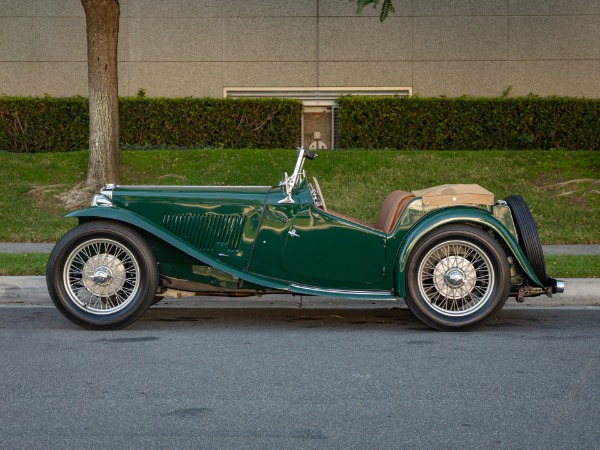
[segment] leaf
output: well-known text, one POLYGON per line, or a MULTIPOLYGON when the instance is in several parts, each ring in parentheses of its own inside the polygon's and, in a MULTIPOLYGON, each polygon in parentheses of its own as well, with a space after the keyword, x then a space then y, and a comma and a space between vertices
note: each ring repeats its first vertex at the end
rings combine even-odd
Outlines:
POLYGON ((384 0, 383 4, 382 5, 380 16, 380 22, 382 22, 387 18, 390 13, 394 13, 395 9, 393 5, 391 0, 384 0))

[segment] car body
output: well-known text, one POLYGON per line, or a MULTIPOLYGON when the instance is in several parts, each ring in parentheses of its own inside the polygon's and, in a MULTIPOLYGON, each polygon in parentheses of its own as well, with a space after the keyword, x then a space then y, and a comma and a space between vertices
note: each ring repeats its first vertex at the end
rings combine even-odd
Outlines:
POLYGON ((85 328, 120 328, 133 322, 163 296, 177 296, 184 292, 207 295, 247 295, 279 293, 393 301, 403 298, 415 316, 436 329, 449 330, 471 327, 490 319, 502 308, 509 295, 520 301, 529 296, 562 292, 564 284, 546 275, 541 245, 529 209, 519 195, 495 202, 491 193, 476 185, 444 185, 415 192, 393 191, 384 202, 375 224, 366 223, 327 209, 317 179, 307 180, 303 170, 305 159, 314 159, 315 153, 299 148, 294 172, 276 186, 105 186, 92 202, 92 206, 66 214, 79 220, 80 225, 67 233, 54 248, 47 267, 47 282, 52 301, 66 317, 85 328))

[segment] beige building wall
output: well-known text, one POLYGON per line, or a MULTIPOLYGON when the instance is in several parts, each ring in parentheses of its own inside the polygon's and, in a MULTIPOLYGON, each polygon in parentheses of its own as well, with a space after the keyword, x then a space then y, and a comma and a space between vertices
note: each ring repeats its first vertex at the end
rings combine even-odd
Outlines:
MULTIPOLYGON (((380 24, 377 11, 368 6, 360 17, 355 14, 355 4, 344 0, 121 0, 119 59, 119 86, 121 95, 134 95, 142 87, 149 96, 203 96, 222 97, 227 87, 407 87, 420 96, 499 96, 510 84, 512 96, 529 94, 600 97, 600 0, 394 0, 396 13, 380 24)), ((85 18, 80 0, 0 0, 0 95, 87 95, 85 18)))

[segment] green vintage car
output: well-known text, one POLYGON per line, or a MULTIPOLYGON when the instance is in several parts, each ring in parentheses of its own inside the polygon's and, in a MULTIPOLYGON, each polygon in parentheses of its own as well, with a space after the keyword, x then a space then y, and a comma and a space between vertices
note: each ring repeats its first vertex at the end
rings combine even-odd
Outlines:
POLYGON ((49 258, 46 277, 49 293, 58 310, 78 326, 94 329, 115 329, 129 325, 164 296, 179 296, 185 293, 234 296, 281 293, 389 301, 403 298, 414 315, 431 327, 444 331, 476 326, 498 314, 510 295, 523 302, 524 297, 563 292, 564 283, 547 276, 540 242, 530 211, 521 197, 514 195, 495 202, 493 194, 477 185, 445 185, 414 192, 392 191, 383 203, 375 224, 365 223, 328 209, 316 179, 308 180, 302 168, 306 159, 313 160, 315 153, 299 149, 294 171, 275 186, 226 187, 218 186, 105 186, 93 199, 92 206, 66 215, 78 218, 80 224, 60 239, 49 258))

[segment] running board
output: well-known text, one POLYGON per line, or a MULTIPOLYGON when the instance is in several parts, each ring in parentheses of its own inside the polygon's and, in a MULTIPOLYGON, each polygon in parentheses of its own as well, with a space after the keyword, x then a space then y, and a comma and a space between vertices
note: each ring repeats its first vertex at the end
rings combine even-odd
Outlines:
POLYGON ((395 296, 391 291, 377 290, 354 290, 332 289, 291 283, 289 290, 294 293, 309 295, 327 296, 352 299, 371 300, 396 300, 395 296))

